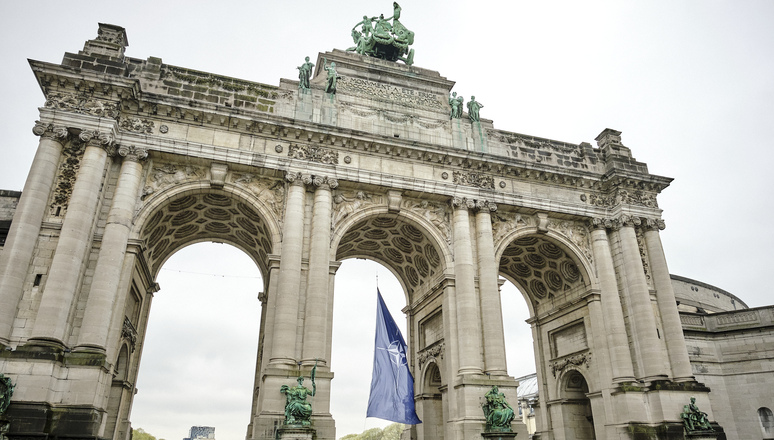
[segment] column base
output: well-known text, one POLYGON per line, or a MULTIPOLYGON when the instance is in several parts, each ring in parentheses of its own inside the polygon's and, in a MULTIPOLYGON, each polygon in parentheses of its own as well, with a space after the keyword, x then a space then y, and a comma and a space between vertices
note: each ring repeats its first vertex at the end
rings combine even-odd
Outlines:
POLYGON ((481 434, 482 438, 486 440, 512 440, 516 438, 517 434, 516 432, 506 432, 488 431, 481 434))
POLYGON ((311 440, 316 438, 316 431, 314 428, 295 425, 283 425, 277 429, 277 438, 280 440, 311 440))

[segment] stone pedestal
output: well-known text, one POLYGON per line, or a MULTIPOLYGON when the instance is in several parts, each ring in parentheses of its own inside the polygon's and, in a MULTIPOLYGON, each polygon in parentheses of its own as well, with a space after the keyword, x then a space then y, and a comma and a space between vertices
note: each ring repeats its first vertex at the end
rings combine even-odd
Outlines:
POLYGON ((277 431, 279 440, 311 440, 317 436, 315 436, 316 432, 314 428, 297 425, 283 425, 277 431))
POLYGON ((488 440, 514 440, 516 437, 518 433, 510 431, 506 432, 493 431, 489 431, 481 434, 483 439, 488 440))
POLYGON ((725 433, 716 431, 712 431, 706 430, 708 431, 696 431, 685 434, 685 440, 710 440, 725 439, 725 433))

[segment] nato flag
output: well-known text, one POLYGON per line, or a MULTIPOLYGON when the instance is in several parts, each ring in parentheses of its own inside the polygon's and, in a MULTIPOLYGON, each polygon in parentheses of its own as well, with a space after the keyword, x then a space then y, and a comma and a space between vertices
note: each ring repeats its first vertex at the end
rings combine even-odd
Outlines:
POLYGON ((373 374, 367 412, 367 417, 374 417, 405 424, 417 424, 421 423, 415 412, 413 378, 409 370, 406 355, 406 345, 400 331, 391 316, 377 288, 378 299, 373 374))

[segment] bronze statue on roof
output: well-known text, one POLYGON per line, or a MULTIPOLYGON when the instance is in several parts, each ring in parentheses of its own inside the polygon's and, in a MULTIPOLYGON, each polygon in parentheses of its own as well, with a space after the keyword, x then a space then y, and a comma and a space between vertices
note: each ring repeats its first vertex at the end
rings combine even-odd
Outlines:
POLYGON ((410 31, 400 22, 401 8, 398 3, 393 2, 393 16, 385 18, 383 13, 378 17, 363 16, 362 20, 353 26, 351 33, 355 45, 346 51, 353 51, 359 54, 392 61, 402 61, 408 65, 413 65, 414 50, 408 47, 414 42, 414 32, 410 31))

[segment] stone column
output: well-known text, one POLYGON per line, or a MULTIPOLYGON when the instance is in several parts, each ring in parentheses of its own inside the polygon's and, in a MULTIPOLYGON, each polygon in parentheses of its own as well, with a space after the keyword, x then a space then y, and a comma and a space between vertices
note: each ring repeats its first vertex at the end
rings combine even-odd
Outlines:
POLYGON ((635 380, 623 313, 621 305, 609 241, 607 236, 606 227, 612 227, 612 221, 601 219, 595 219, 591 222, 593 227, 591 235, 593 252, 596 263, 597 274, 600 284, 602 306, 607 340, 611 358, 613 382, 630 382, 635 380))
POLYGON ((48 204, 50 192, 55 180, 63 147, 69 136, 66 128, 36 122, 33 133, 41 137, 38 148, 16 209, 3 250, 0 254, 0 345, 6 345, 10 342, 11 332, 19 301, 23 292, 23 286, 48 204))
POLYGON ((51 265, 49 277, 42 295, 40 304, 30 340, 51 342, 57 345, 64 345, 68 323, 68 318, 81 274, 81 267, 92 241, 92 228, 95 219, 103 174, 112 142, 112 135, 84 130, 79 135, 80 139, 87 144, 65 216, 53 259, 51 265))
POLYGON ((476 224, 479 285, 484 351, 484 358, 485 372, 492 375, 507 375, 507 365, 505 355, 505 346, 503 324, 503 319, 498 281, 499 266, 495 260, 495 256, 490 212, 496 211, 497 207, 495 203, 484 201, 478 201, 476 205, 478 210, 475 217, 476 224))
POLYGON ((687 351, 683 332, 670 275, 660 237, 659 231, 665 227, 663 220, 647 220, 644 236, 656 291, 658 306, 661 317, 668 354, 674 381, 691 381, 695 379, 692 373, 692 369, 687 351))
POLYGON ((454 210, 453 217, 454 239, 453 245, 454 255, 454 268, 456 281, 457 319, 459 338, 459 374, 482 374, 480 314, 475 289, 475 276, 472 253, 472 246, 470 232, 470 223, 468 210, 474 207, 473 201, 454 197, 452 201, 454 210))
POLYGON ((661 344, 658 337, 656 317, 651 303, 649 290, 640 253, 635 230, 635 226, 641 223, 640 218, 624 215, 620 220, 619 234, 625 274, 629 292, 631 309, 629 315, 629 321, 633 331, 632 337, 636 344, 643 368, 643 379, 648 380, 666 379, 667 377, 661 344))
POLYGON ((301 286, 301 276, 302 254, 304 231, 304 209, 305 187, 306 180, 311 184, 311 177, 293 173, 289 173, 285 176, 290 186, 287 197, 284 216, 283 233, 283 239, 276 297, 268 300, 276 302, 271 349, 270 365, 296 365, 296 335, 298 324, 299 293, 301 286))
POLYGON ((329 299, 331 228, 332 195, 331 190, 337 187, 338 183, 335 179, 315 176, 312 183, 317 187, 314 195, 307 289, 304 326, 304 336, 302 354, 302 362, 306 365, 314 365, 318 358, 322 366, 329 366, 326 358, 327 324, 332 318, 332 310, 328 309, 329 299))
POLYGON ((121 146, 118 150, 118 154, 124 157, 102 240, 94 276, 79 335, 78 347, 82 349, 95 349, 99 351, 105 351, 111 315, 115 313, 123 313, 123 310, 114 310, 119 286, 117 282, 120 277, 130 232, 133 213, 142 179, 142 162, 148 155, 147 150, 128 146, 121 146))

